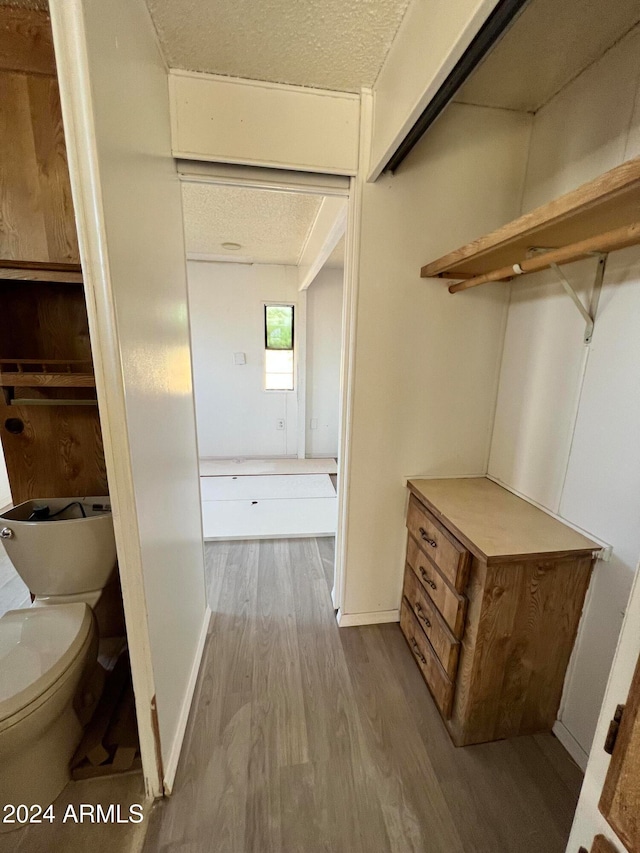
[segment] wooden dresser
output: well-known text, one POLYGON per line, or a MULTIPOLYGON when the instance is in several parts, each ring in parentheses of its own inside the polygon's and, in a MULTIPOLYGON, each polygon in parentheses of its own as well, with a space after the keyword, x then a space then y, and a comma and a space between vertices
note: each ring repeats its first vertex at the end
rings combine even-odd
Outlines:
POLYGON ((486 478, 408 481, 410 495, 407 517, 408 538, 400 626, 455 744, 459 746, 550 730, 556 718, 569 659, 573 646, 594 561, 599 545, 486 478))

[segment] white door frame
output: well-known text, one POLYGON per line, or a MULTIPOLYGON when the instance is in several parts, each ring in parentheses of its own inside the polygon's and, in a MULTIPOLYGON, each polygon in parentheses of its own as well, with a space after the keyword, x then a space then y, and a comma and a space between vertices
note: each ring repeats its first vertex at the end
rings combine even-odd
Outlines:
MULTIPOLYGON (((346 580, 345 564, 348 517, 353 371, 354 366, 357 294, 359 272, 359 244, 362 188, 358 179, 325 174, 305 173, 270 168, 178 160, 178 171, 181 181, 188 183, 206 183, 218 186, 258 189, 275 192, 291 192, 313 195, 345 197, 348 207, 344 273, 341 346, 338 465, 338 519, 336 535, 336 553, 332 597, 335 610, 343 609, 346 580)), ((298 450, 305 447, 306 420, 306 399, 298 399, 298 450)), ((305 354, 299 392, 306 396, 306 358, 305 354)))
POLYGON ((106 229, 103 214, 91 89, 82 3, 52 0, 50 8, 75 218, 81 249, 85 296, 106 465, 108 475, 133 683, 143 772, 147 795, 153 798, 162 797, 164 776, 156 702, 156 697, 135 492, 127 424, 127 410, 114 302, 109 267, 106 229))

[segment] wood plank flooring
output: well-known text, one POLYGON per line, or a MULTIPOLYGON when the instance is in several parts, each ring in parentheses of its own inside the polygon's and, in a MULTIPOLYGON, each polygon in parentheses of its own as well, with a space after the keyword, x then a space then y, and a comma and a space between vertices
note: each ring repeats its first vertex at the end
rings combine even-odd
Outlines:
POLYGON ((108 777, 69 782, 54 804, 55 822, 28 825, 13 832, 0 834, 0 853, 95 853, 135 853, 141 849, 144 840, 145 824, 148 814, 143 778, 141 772, 133 772, 108 777), (119 805, 122 821, 129 818, 129 807, 133 804, 143 805, 145 809, 145 822, 137 823, 92 823, 88 816, 81 822, 76 822, 73 815, 79 815, 80 804, 101 805, 106 812, 110 804, 119 805), (66 810, 71 805, 73 810, 64 821, 66 810))
POLYGON ((554 737, 543 735, 459 749, 453 747, 397 625, 337 629, 329 593, 331 554, 326 540, 296 539, 206 544, 210 602, 214 613, 173 795, 153 807, 144 848, 149 853, 402 853, 564 853, 582 776, 554 737))

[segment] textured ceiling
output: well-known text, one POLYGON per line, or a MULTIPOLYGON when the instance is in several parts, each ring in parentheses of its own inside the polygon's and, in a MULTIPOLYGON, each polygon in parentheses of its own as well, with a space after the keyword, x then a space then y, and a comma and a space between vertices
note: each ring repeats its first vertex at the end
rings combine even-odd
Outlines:
POLYGON ((322 196, 214 186, 210 184, 183 183, 183 194, 186 244, 187 253, 228 257, 230 261, 249 261, 258 263, 297 265, 309 231, 314 222, 322 200, 322 196), (221 245, 225 242, 241 243, 241 249, 235 251, 225 250, 221 245))
POLYGON ((373 84, 410 0, 268 0, 147 0, 169 67, 297 85, 353 92, 373 84))
POLYGON ((457 94, 455 99, 460 102, 530 111, 535 112, 626 33, 640 18, 640 2, 636 0, 616 0, 612 3, 604 3, 600 0, 531 0, 506 34, 457 94))

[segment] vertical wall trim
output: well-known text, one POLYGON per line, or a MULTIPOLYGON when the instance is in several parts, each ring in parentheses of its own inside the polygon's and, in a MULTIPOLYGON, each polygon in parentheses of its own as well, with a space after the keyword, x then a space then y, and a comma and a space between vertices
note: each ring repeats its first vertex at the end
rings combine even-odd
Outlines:
POLYGON ((86 34, 82 0, 51 0, 50 8, 72 193, 82 264, 99 408, 116 539, 145 784, 148 796, 159 797, 163 795, 162 764, 159 734, 153 723, 156 691, 152 663, 136 503, 134 490, 120 349, 111 284, 96 140, 86 34))
POLYGON ((361 93, 359 159, 357 176, 351 179, 345 249, 345 270, 342 327, 341 364, 341 387, 339 420, 340 424, 338 467, 338 517, 334 584, 332 592, 333 603, 336 610, 344 609, 347 574, 346 556, 347 552, 351 471, 351 447, 355 378, 355 362, 357 327, 357 313, 360 265, 360 251, 364 182, 367 171, 372 135, 373 111, 373 96, 371 90, 363 89, 361 93))
POLYGON ((501 346, 499 356, 497 360, 496 373, 493 395, 493 406, 488 431, 487 443, 483 466, 484 474, 488 474, 493 444, 493 438, 497 413, 503 362, 506 338, 507 325, 513 290, 513 284, 508 282, 501 325, 501 346))
POLYGON ((306 402, 307 386, 307 290, 298 293, 295 326, 297 341, 297 455, 298 459, 304 459, 306 455, 306 417, 307 407, 306 402))

